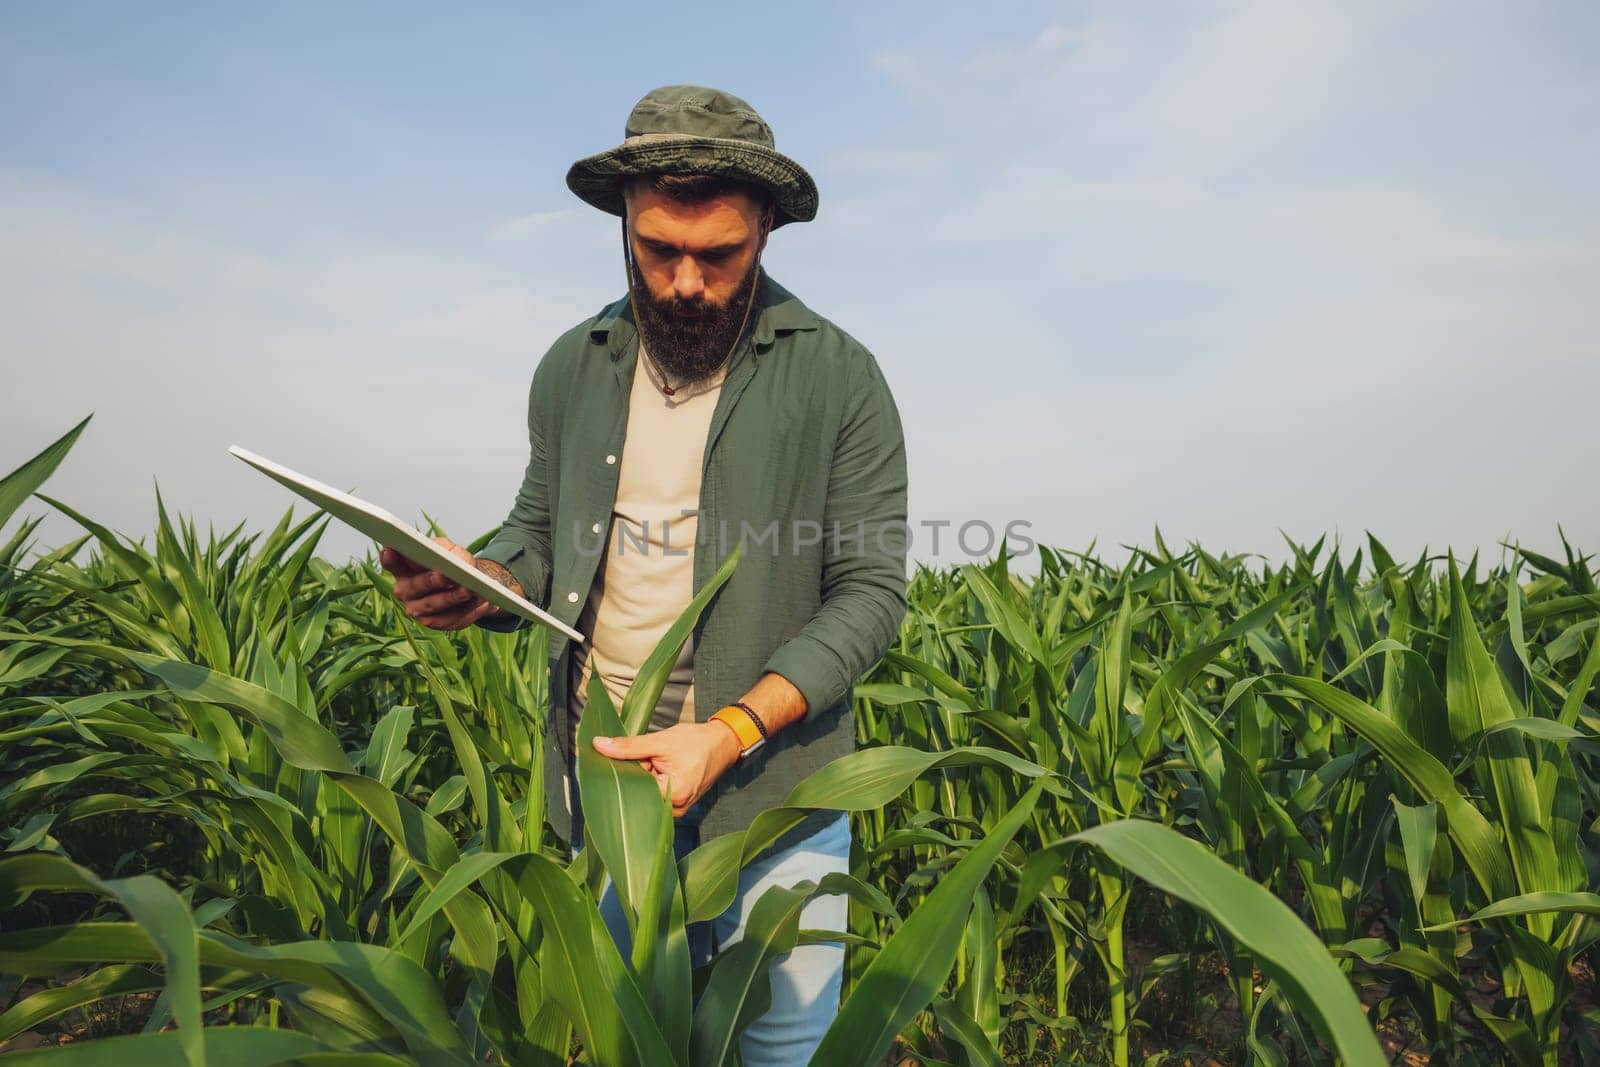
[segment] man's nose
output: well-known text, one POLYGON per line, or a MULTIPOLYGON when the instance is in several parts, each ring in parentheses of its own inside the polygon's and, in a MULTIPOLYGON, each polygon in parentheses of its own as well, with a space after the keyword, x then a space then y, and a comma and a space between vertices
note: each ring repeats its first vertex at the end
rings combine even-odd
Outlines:
POLYGON ((700 269, 691 256, 684 255, 680 258, 675 272, 674 281, 675 294, 681 299, 690 300, 699 298, 704 288, 704 281, 700 269))

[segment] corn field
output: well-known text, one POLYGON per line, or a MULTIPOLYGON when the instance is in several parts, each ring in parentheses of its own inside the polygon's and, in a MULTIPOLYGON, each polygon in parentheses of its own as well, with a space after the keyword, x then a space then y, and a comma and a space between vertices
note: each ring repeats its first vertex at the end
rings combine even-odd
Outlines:
MULTIPOLYGON (((82 527, 82 539, 50 549, 33 546, 36 520, 19 520, 0 548, 0 1045, 15 1063, 144 1065, 713 1065, 738 1063, 738 1035, 770 1002, 765 965, 804 940, 844 940, 848 953, 843 1004, 814 1064, 1339 1063, 1552 1064, 1600 1059, 1595 980, 1600 592, 1590 560, 1565 544, 1554 557, 1512 546, 1494 563, 1431 555, 1402 564, 1372 538, 1354 552, 1290 545, 1286 563, 1156 545, 1113 565, 1090 553, 1041 550, 1037 576, 1019 579, 1007 559, 915 573, 898 643, 854 690, 859 751, 820 769, 743 833, 714 838, 675 863, 669 811, 648 772, 593 754, 591 736, 644 729, 682 640, 739 563, 735 551, 680 620, 619 708, 596 685, 583 718, 578 772, 590 845, 574 859, 546 829, 539 762, 547 701, 545 632, 439 634, 407 620, 371 558, 336 566, 316 554, 324 520, 286 517, 269 532, 202 532, 158 502, 153 543, 124 538, 62 500, 33 498, 82 527), (853 812, 852 873, 771 891, 757 904, 744 939, 693 970, 684 926, 720 913, 734 897, 739 867, 817 808, 853 812), (848 931, 801 929, 800 908, 816 893, 849 897, 848 931), (634 934, 631 956, 618 954, 595 904, 608 873, 634 934)), ((80 426, 0 482, 0 525, 27 504, 84 428, 80 426)))

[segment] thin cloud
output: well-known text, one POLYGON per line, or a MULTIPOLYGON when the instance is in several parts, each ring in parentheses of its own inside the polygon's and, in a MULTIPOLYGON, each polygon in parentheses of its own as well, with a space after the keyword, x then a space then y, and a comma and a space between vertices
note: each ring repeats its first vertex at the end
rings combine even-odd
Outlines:
POLYGON ((528 213, 504 221, 495 227, 490 237, 495 240, 509 240, 524 236, 530 232, 576 216, 576 209, 565 208, 549 211, 528 213))
MULTIPOLYGON (((1600 501, 1587 489, 1600 454, 1589 408, 1600 389, 1600 329, 1585 311, 1600 283, 1600 207, 1592 181, 1600 149, 1592 108, 1600 78, 1577 47, 1588 16, 1571 10, 1533 21, 1508 8, 1412 4, 1196 4, 1162 8, 1092 3, 1034 21, 977 8, 914 23, 863 7, 852 39, 882 43, 845 76, 791 91, 790 108, 812 127, 777 124, 822 185, 818 220, 778 232, 763 260, 779 280, 872 349, 896 393, 908 439, 912 518, 1029 520, 1037 540, 1068 546, 1146 541, 1158 523, 1171 540, 1282 557, 1281 527, 1301 536, 1372 529, 1407 557, 1423 546, 1489 547, 1507 532, 1547 546, 1560 522, 1580 545, 1600 544, 1600 501)), ((150 529, 154 472, 173 507, 218 520, 272 521, 288 498, 225 456, 234 440, 409 514, 423 507, 469 538, 503 517, 527 456, 523 420, 530 370, 556 336, 625 290, 616 220, 558 196, 565 161, 593 147, 593 130, 551 127, 563 150, 474 155, 470 131, 435 171, 419 169, 395 213, 369 212, 363 237, 341 168, 358 162, 308 153, 296 184, 239 165, 187 189, 176 172, 146 201, 117 167, 105 186, 49 169, 49 143, 8 144, 13 176, 0 173, 0 344, 26 401, 0 419, 0 452, 21 459, 93 408, 100 414, 52 490, 121 530, 150 529), (194 206, 208 196, 249 204, 249 226, 194 206), (464 173, 515 175, 453 199, 464 173), (521 214, 528 188, 560 206, 521 214)), ((467 88, 438 110, 370 125, 362 156, 405 158, 416 143, 448 134, 436 117, 478 105, 467 88)), ((54 125, 75 145, 95 142, 93 123, 68 109, 54 125)), ((763 102, 790 83, 755 80, 743 93, 763 102)), ((484 128, 512 128, 524 119, 501 109, 484 128)), ((809 46, 838 54, 831 27, 809 46)), ((334 534, 329 551, 364 548, 334 534)))
POLYGON ((949 152, 927 149, 905 148, 861 148, 832 155, 817 170, 830 175, 862 175, 876 177, 896 177, 940 175, 949 170, 954 163, 949 152))
POLYGON ((1147 539, 1152 525, 1211 543, 1281 555, 1277 531, 1375 530, 1401 552, 1439 545, 1491 546, 1509 530, 1533 544, 1553 536, 1557 522, 1586 544, 1600 539, 1600 502, 1571 491, 1600 460, 1600 443, 1579 414, 1580 398, 1600 392, 1596 329, 1584 295, 1600 287, 1600 237, 1594 191, 1576 179, 1600 149, 1593 123, 1570 123, 1574 83, 1550 76, 1514 25, 1452 23, 1451 54, 1438 59, 1414 46, 1436 32, 1438 11, 1415 7, 1242 4, 1190 10, 1183 21, 1106 6, 1069 25, 1015 30, 1010 41, 909 43, 880 50, 871 67, 905 95, 906 127, 938 140, 955 162, 944 183, 857 217, 862 233, 924 278, 919 314, 892 334, 906 361, 881 355, 908 411, 914 510, 943 515, 967 506, 1029 517, 1041 539, 1067 544, 1147 539), (939 69, 965 72, 960 94, 924 95, 939 69), (984 428, 978 436, 950 434, 952 389, 961 395, 959 425, 984 428), (1457 118, 1464 101, 1485 101, 1467 132, 1457 118), (973 378, 975 353, 993 351, 992 375, 973 378), (1543 129, 1552 114, 1570 119, 1562 139, 1543 129), (958 308, 994 311, 985 330, 958 308), (1523 423, 1529 404, 1541 410, 1536 429, 1523 423))

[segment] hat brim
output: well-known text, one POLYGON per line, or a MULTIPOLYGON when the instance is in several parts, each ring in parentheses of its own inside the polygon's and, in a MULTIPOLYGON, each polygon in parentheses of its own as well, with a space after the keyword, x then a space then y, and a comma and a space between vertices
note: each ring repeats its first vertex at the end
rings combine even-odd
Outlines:
POLYGON ((579 160, 570 166, 566 179, 569 188, 584 201, 605 212, 619 216, 626 214, 622 188, 625 178, 647 174, 712 174, 750 182, 768 190, 775 199, 774 227, 815 219, 818 203, 817 187, 810 175, 797 162, 770 148, 744 140, 686 136, 622 145, 605 152, 579 160))

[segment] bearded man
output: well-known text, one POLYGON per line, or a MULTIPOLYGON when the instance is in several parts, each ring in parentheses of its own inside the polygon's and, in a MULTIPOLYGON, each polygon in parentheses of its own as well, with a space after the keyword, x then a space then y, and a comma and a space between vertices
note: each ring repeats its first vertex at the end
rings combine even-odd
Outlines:
MULTIPOLYGON (((653 90, 632 109, 621 146, 573 163, 566 184, 586 203, 621 218, 628 294, 558 338, 534 371, 529 403, 530 460, 508 519, 473 563, 586 635, 583 646, 551 633, 551 707, 545 757, 549 818, 558 835, 581 847, 581 798, 575 795, 574 747, 590 678, 597 675, 618 706, 645 658, 740 539, 741 559, 686 642, 645 735, 594 740, 608 758, 641 761, 671 792, 679 857, 709 837, 742 830, 810 773, 854 748, 851 685, 894 641, 906 608, 906 469, 902 429, 893 397, 875 360, 863 346, 779 285, 759 265, 770 231, 816 217, 817 186, 799 163, 775 151, 771 129, 745 101, 716 89, 679 85, 653 90)), ((772 967, 772 1007, 743 1037, 744 1064, 804 1064, 837 1011, 843 960, 841 944, 800 945, 772 967)), ((850 829, 844 814, 819 811, 747 866, 729 912, 690 931, 697 964, 736 940, 763 890, 848 869, 850 829)), ((437 629, 522 625, 475 594, 384 550, 409 616, 437 629)), ((816 897, 801 914, 803 928, 844 930, 845 899, 816 897)), ((620 941, 627 936, 612 892, 601 906, 620 941)))

